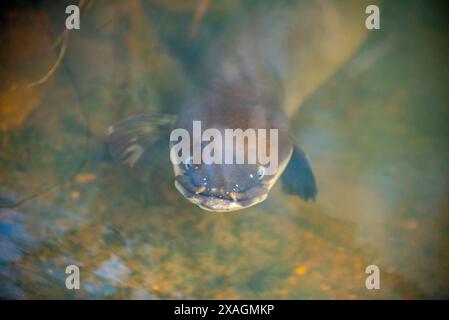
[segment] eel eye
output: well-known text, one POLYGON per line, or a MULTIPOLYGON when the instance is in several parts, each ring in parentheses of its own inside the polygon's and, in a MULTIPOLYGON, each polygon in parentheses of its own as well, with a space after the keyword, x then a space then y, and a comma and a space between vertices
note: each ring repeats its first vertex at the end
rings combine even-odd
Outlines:
POLYGON ((264 177, 265 173, 265 167, 261 166, 259 166, 257 172, 257 178, 260 180, 264 177))
POLYGON ((184 168, 186 171, 190 171, 192 169, 193 165, 193 159, 190 155, 185 161, 184 164, 184 168))

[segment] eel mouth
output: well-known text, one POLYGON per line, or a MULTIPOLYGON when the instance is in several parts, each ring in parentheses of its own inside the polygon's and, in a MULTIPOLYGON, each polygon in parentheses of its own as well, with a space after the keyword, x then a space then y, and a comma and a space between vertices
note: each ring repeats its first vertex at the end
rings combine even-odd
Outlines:
POLYGON ((205 210, 213 212, 230 212, 240 210, 257 204, 265 200, 268 196, 269 188, 263 184, 253 187, 248 190, 236 192, 213 188, 206 188, 203 186, 198 187, 193 184, 190 177, 186 175, 178 175, 175 179, 175 186, 180 193, 191 202, 196 205, 205 210))
POLYGON ((193 182, 191 177, 178 168, 178 166, 173 166, 175 177, 175 187, 184 197, 194 204, 205 210, 212 212, 231 212, 247 208, 255 205, 265 200, 268 196, 269 192, 277 180, 283 172, 289 161, 293 152, 293 147, 287 156, 281 163, 276 173, 269 178, 262 180, 259 184, 254 186, 249 189, 243 191, 239 190, 238 192, 211 187, 207 187, 203 185, 198 186, 193 182))

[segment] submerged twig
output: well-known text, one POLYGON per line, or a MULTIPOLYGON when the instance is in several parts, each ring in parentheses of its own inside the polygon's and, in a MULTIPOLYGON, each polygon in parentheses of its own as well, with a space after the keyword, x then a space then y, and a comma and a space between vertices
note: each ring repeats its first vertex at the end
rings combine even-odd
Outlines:
MULTIPOLYGON (((61 43, 61 47, 57 59, 53 65, 48 71, 45 76, 29 84, 25 87, 30 88, 35 87, 45 83, 49 78, 53 75, 60 65, 63 58, 64 58, 67 47, 69 36, 69 30, 65 29, 63 33, 60 35, 52 46, 52 50, 56 47, 61 43)), ((90 0, 80 0, 78 7, 80 8, 80 12, 84 7, 86 7, 90 0)))
POLYGON ((61 63, 66 51, 69 35, 69 34, 68 30, 65 30, 62 35, 62 42, 58 57, 56 61, 46 74, 45 76, 38 80, 28 84, 27 87, 30 88, 35 87, 44 83, 53 75, 61 63))
MULTIPOLYGON (((83 169, 87 163, 89 156, 91 141, 90 132, 88 128, 90 128, 90 123, 87 111, 84 108, 80 90, 75 78, 68 65, 63 59, 66 51, 69 34, 69 30, 66 29, 61 35, 62 42, 61 49, 56 62, 43 78, 27 85, 28 88, 34 87, 44 83, 50 78, 62 63, 65 68, 67 74, 75 90, 79 108, 86 125, 86 134, 85 132, 86 146, 82 159, 77 168, 62 182, 57 182, 50 185, 37 192, 35 192, 18 200, 13 203, 4 204, 0 202, 0 208, 8 208, 13 209, 18 207, 29 201, 49 192, 55 188, 61 185, 65 182, 72 180, 83 169)), ((80 9, 87 5, 90 0, 80 0, 79 5, 80 9)), ((56 39, 55 43, 61 40, 56 39)))

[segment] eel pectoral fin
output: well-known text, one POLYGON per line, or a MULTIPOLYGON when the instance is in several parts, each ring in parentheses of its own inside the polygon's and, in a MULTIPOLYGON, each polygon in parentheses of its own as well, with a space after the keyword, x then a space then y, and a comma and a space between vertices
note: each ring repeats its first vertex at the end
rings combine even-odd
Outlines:
POLYGON ((159 115, 141 114, 126 118, 109 127, 107 131, 107 140, 109 147, 110 154, 114 160, 126 165, 133 167, 141 160, 144 153, 162 137, 169 135, 169 131, 175 123, 176 117, 172 115, 159 115))
POLYGON ((282 181, 283 189, 286 193, 298 196, 305 200, 313 199, 314 200, 317 194, 317 188, 315 179, 311 165, 305 152, 299 146, 294 146, 293 152, 289 162, 282 176, 282 181))

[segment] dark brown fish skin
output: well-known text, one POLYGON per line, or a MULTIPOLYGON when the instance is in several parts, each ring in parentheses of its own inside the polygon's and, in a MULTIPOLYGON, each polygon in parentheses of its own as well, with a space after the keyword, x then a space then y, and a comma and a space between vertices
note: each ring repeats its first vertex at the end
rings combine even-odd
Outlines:
MULTIPOLYGON (((267 133, 272 129, 278 129, 278 154, 274 155, 270 149, 270 142, 268 138, 264 147, 268 155, 277 157, 278 169, 274 174, 259 177, 257 173, 261 163, 251 164, 198 164, 186 171, 182 165, 174 166, 176 187, 185 197, 205 210, 217 212, 235 211, 254 205, 266 199, 271 188, 282 173, 291 156, 294 144, 288 120, 284 110, 282 84, 278 76, 266 63, 266 57, 271 53, 258 52, 259 47, 267 45, 263 32, 255 32, 259 27, 268 28, 267 20, 261 18, 261 12, 242 18, 237 29, 244 30, 240 35, 233 26, 212 47, 199 74, 199 90, 194 93, 180 112, 175 127, 187 130, 192 138, 193 134, 192 121, 201 121, 202 130, 212 128, 220 130, 224 137, 224 129, 254 129, 256 133, 256 140, 259 141, 259 129, 265 129, 267 133)), ((247 144, 233 147, 243 149, 246 159, 250 151, 247 144)), ((277 39, 272 38, 267 41, 274 41, 273 45, 278 46, 277 39)), ((191 152, 193 152, 193 143, 191 139, 191 152)))
MULTIPOLYGON (((244 81, 237 81, 230 83, 219 76, 214 79, 210 85, 188 103, 183 109, 179 116, 175 127, 186 129, 193 137, 192 126, 192 121, 201 121, 202 130, 213 128, 220 130, 224 137, 224 129, 254 129, 257 133, 259 129, 278 129, 278 166, 286 165, 291 155, 293 146, 293 141, 288 121, 282 107, 282 98, 273 86, 263 83, 252 83, 244 81)), ((212 211, 233 211, 253 205, 265 199, 270 189, 281 172, 282 168, 278 170, 279 174, 265 176, 261 180, 257 176, 257 171, 261 163, 254 164, 235 164, 231 165, 219 164, 206 165, 202 164, 196 166, 187 172, 183 171, 182 165, 174 169, 177 180, 176 186, 180 192, 190 200, 204 209, 212 211), (207 188, 202 187, 203 182, 207 182, 207 188), (182 179, 178 176, 182 171, 182 179)), ((246 156, 249 150, 247 145, 243 146, 246 156)), ((265 149, 269 151, 269 140, 267 140, 265 149)), ((193 140, 191 146, 193 152, 193 140)))
POLYGON ((201 121, 202 128, 233 129, 239 128, 243 130, 250 129, 279 129, 279 160, 288 156, 293 145, 293 141, 288 120, 282 108, 282 98, 272 88, 259 86, 256 87, 246 83, 235 83, 229 84, 219 80, 216 80, 207 91, 205 95, 195 99, 184 108, 178 117, 176 128, 184 128, 192 135, 192 121, 197 120, 201 121))

